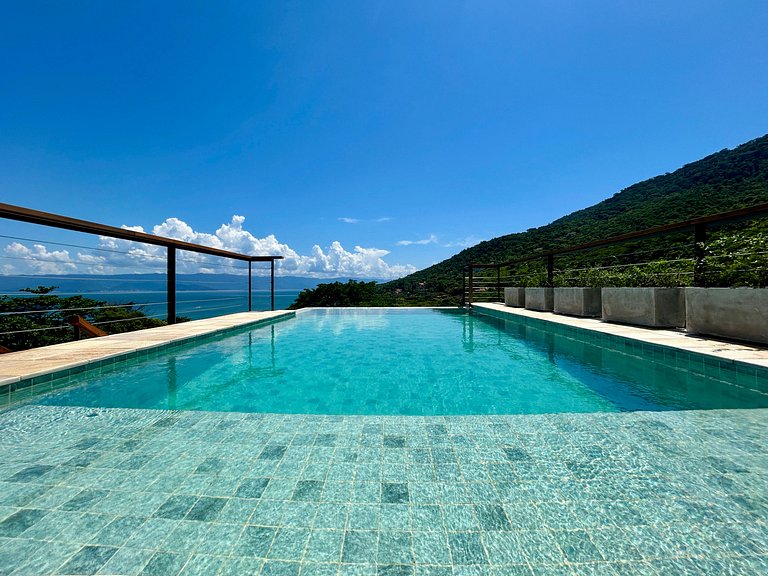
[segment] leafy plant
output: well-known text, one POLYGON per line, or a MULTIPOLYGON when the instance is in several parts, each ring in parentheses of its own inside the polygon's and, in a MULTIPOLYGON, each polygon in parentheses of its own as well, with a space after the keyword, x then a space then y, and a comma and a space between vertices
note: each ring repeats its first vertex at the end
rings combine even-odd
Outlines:
POLYGON ((701 272, 708 286, 717 286, 734 287, 738 286, 755 287, 768 287, 768 233, 761 232, 749 234, 743 233, 723 235, 709 243, 700 246, 704 254, 701 264, 701 272))
MULTIPOLYGON (((91 299, 80 296, 62 297, 50 293, 57 287, 48 287, 38 286, 37 288, 20 290, 34 296, 0 296, 0 344, 14 351, 76 340, 75 330, 67 321, 70 317, 78 315, 95 324, 109 334, 125 332, 165 325, 165 321, 147 317, 139 305, 130 302, 121 307, 105 301, 91 299)), ((176 321, 185 321, 184 317, 176 321)))

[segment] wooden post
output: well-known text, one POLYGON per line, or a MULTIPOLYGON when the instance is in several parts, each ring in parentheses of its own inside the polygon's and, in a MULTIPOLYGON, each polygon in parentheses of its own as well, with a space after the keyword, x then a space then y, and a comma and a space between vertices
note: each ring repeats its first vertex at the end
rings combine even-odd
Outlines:
POLYGON ((699 287, 705 287, 707 283, 705 265, 705 253, 704 244, 706 241, 707 232, 705 223, 694 224, 694 272, 693 285, 699 287))
POLYGON ((275 309, 274 290, 275 290, 274 286, 275 278, 275 260, 273 259, 270 261, 271 265, 271 287, 270 291, 271 299, 271 310, 274 311, 275 309))
POLYGON ((173 246, 167 246, 167 324, 176 324, 176 248, 173 246))
POLYGON ((554 255, 551 254, 547 256, 547 280, 546 284, 549 288, 553 286, 554 264, 554 255))
POLYGON ((462 285, 461 302, 461 306, 464 307, 466 306, 466 277, 465 272, 466 271, 462 270, 462 285))
POLYGON ((248 265, 248 311, 251 312, 252 310, 252 261, 249 260, 248 265))
POLYGON ((470 263, 468 274, 468 304, 471 308, 473 299, 473 267, 470 263))

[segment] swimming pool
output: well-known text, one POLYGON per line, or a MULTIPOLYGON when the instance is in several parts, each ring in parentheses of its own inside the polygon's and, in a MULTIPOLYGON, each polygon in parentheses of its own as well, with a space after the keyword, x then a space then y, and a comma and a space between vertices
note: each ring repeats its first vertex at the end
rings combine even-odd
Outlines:
MULTIPOLYGON (((374 576, 652 575, 701 574, 759 575, 768 573, 768 408, 723 408, 743 401, 741 390, 761 391, 755 374, 730 374, 728 365, 707 364, 699 355, 688 355, 532 322, 424 311, 396 338, 385 330, 406 321, 409 311, 391 315, 374 311, 365 315, 315 312, 252 330, 244 329, 100 368, 101 374, 80 373, 58 389, 0 412, 0 574, 40 576, 44 574, 374 576), (526 387, 539 369, 553 377, 559 394, 576 391, 566 405, 575 410, 597 405, 606 411, 533 414, 418 415, 275 413, 224 410, 222 404, 205 404, 210 396, 230 396, 231 365, 259 383, 290 372, 303 357, 320 377, 325 367, 310 349, 368 334, 380 349, 397 344, 433 331, 438 333, 431 373, 421 360, 423 373, 438 374, 441 350, 461 351, 462 365, 471 366, 478 392, 487 386, 489 350, 502 357, 542 363, 517 382, 526 387), (145 395, 135 396, 142 374, 155 371, 165 379, 145 395), (97 406, 110 398, 110 381, 122 378, 114 404, 141 403, 142 408, 97 406), (304 323, 308 326, 299 352, 287 350, 304 323), (659 379, 671 369, 707 379, 659 379), (194 380, 216 384, 204 399, 194 380), (87 390, 97 391, 98 403, 82 401, 87 390), (434 323, 440 328, 414 331, 413 325, 434 323), (603 391, 615 380, 622 393, 603 391), (704 393, 721 385, 726 392, 704 393)), ((411 406, 428 385, 407 383, 416 373, 399 373, 397 393, 408 392, 409 403, 380 403, 382 385, 348 409, 394 407, 411 406)), ((357 359, 376 358, 376 348, 361 347, 357 359)), ((536 401, 525 406, 553 406, 536 401)))
POLYGON ((456 310, 438 309, 307 310, 293 319, 230 333, 163 353, 149 360, 120 362, 95 374, 86 372, 60 383, 68 387, 38 400, 49 405, 305 414, 422 415, 522 414, 768 407, 768 393, 740 381, 736 372, 731 375, 690 369, 690 363, 681 364, 647 349, 591 340, 588 332, 559 333, 553 326, 537 325, 456 310))

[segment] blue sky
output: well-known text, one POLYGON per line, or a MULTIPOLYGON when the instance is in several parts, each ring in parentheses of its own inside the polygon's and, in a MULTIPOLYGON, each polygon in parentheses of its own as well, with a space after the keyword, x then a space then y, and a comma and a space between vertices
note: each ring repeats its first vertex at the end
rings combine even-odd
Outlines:
MULTIPOLYGON (((295 260, 289 273, 394 276, 438 262, 474 242, 537 226, 602 200, 630 184, 768 133, 768 3, 761 1, 593 1, 585 0, 433 2, 39 2, 27 0, 0 3, 0 195, 2 201, 116 225, 136 226, 236 249, 282 251, 295 260)), ((27 257, 45 259, 58 249, 76 260, 76 250, 44 244, 42 251, 29 243, 0 239, 5 273, 22 271, 27 257)), ((48 241, 82 243, 90 240, 4 221, 0 233, 48 241)))

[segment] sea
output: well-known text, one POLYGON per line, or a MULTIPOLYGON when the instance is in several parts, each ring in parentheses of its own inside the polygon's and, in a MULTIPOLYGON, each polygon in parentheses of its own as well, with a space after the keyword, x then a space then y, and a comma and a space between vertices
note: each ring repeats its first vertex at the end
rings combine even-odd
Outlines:
MULTIPOLYGON (((194 320, 234 313, 248 311, 248 291, 230 290, 182 290, 177 292, 176 315, 194 320)), ((167 316, 166 292, 158 290, 142 292, 82 292, 77 294, 87 298, 118 304, 132 303, 137 304, 139 309, 149 316, 163 319, 167 316)), ((287 309, 296 299, 300 290, 275 290, 275 309, 287 309)), ((271 310, 270 292, 253 290, 252 295, 252 311, 271 310)), ((54 294, 66 297, 74 294, 58 291, 54 294)))

